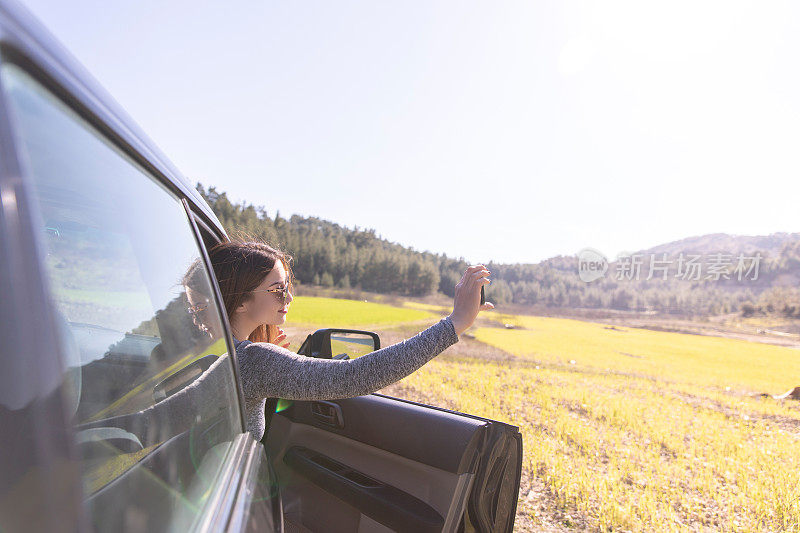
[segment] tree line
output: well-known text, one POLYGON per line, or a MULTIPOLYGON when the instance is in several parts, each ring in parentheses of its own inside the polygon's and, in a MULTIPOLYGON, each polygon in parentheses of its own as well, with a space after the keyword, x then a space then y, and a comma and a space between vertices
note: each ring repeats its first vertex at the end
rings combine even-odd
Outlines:
POLYGON ((215 187, 204 188, 199 182, 196 188, 206 200, 225 228, 232 235, 240 233, 262 239, 290 254, 293 258, 292 268, 295 277, 300 283, 343 288, 358 288, 367 291, 415 296, 423 296, 439 291, 452 296, 461 271, 468 266, 466 261, 428 252, 419 252, 381 238, 374 229, 348 228, 320 218, 295 215, 283 219, 278 210, 271 218, 264 207, 232 203, 224 192, 217 191, 215 187), (459 273, 454 281, 454 273, 459 273))
MULTIPOLYGON (((710 280, 688 281, 674 278, 643 280, 617 279, 610 275, 591 283, 584 282, 578 277, 577 256, 559 256, 534 264, 487 264, 493 279, 486 289, 487 299, 500 305, 509 303, 559 308, 578 308, 644 311, 682 315, 711 315, 734 312, 750 315, 775 313, 800 317, 800 297, 797 290, 785 287, 785 279, 800 279, 800 241, 787 243, 777 257, 766 258, 761 267, 758 280, 710 280)), ((198 183, 197 188, 230 234, 244 234, 265 240, 292 255, 294 276, 300 283, 412 296, 423 296, 437 292, 453 297, 455 285, 469 264, 463 257, 455 258, 442 254, 423 252, 391 242, 377 234, 374 229, 348 228, 320 218, 294 215, 284 219, 277 210, 271 217, 263 206, 231 202, 225 193, 198 183)))

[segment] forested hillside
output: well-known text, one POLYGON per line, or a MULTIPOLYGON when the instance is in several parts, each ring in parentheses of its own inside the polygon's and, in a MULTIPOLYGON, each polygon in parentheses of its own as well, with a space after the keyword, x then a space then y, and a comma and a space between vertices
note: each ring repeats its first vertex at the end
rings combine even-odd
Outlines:
MULTIPOLYGON (((559 256, 534 264, 487 264, 493 275, 493 283, 487 287, 487 299, 499 304, 509 303, 560 308, 582 308, 650 311, 680 315, 704 315, 737 312, 745 314, 777 314, 800 317, 800 234, 775 233, 769 236, 753 237, 716 234, 689 238, 659 246, 643 252, 645 261, 639 279, 618 276, 620 262, 611 262, 604 278, 587 284, 578 277, 578 256, 559 256), (717 252, 754 254, 760 252, 762 256, 757 277, 738 280, 730 264, 718 279, 681 280, 672 269, 665 278, 658 276, 648 280, 646 254, 667 254, 672 261, 682 251, 709 255, 717 252)), ((294 257, 294 275, 301 283, 421 297, 438 291, 452 297, 454 287, 468 263, 464 258, 420 251, 383 239, 374 229, 350 228, 315 217, 269 215, 265 207, 231 202, 225 193, 198 183, 197 188, 232 236, 242 232, 279 246, 294 257)))

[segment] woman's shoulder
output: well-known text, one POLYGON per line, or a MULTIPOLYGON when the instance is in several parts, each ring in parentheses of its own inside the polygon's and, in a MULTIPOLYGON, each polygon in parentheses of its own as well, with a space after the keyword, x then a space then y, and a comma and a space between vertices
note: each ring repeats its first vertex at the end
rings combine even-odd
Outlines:
POLYGON ((293 358, 301 356, 285 348, 269 342, 254 342, 247 340, 239 341, 234 338, 234 347, 238 356, 245 356, 254 355, 267 356, 288 357, 293 358))
POLYGON ((237 350, 246 346, 253 343, 251 342, 253 341, 245 340, 239 340, 235 337, 231 338, 233 339, 234 348, 237 350))

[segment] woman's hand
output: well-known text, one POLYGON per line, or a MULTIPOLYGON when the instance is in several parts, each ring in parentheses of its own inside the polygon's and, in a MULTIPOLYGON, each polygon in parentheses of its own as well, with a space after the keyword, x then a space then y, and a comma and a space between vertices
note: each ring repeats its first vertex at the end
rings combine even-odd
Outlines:
POLYGON ((480 291, 482 286, 491 283, 487 277, 491 273, 482 264, 469 267, 455 287, 454 309, 450 316, 457 335, 461 335, 474 321, 479 311, 493 309, 494 305, 488 301, 480 306, 480 291))
POLYGON ((288 349, 291 343, 288 341, 284 331, 282 328, 278 328, 278 335, 272 342, 272 343, 283 347, 288 349), (286 341, 283 344, 282 341, 286 341))

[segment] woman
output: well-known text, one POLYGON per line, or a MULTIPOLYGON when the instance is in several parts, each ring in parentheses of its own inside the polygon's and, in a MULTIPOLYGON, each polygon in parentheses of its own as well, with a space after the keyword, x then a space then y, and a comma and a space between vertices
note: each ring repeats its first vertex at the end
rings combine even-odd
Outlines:
POLYGON ((455 288, 454 308, 451 314, 413 337, 352 360, 314 359, 289 351, 285 335, 279 326, 285 322, 292 300, 291 257, 263 243, 251 242, 244 243, 224 242, 212 248, 209 255, 219 286, 234 338, 246 411, 247 430, 259 441, 265 430, 265 402, 267 398, 280 398, 292 400, 326 400, 352 397, 372 393, 403 378, 459 340, 458 336, 473 323, 479 311, 495 308, 490 302, 480 305, 480 288, 489 282, 487 277, 490 273, 482 264, 469 267, 455 288))

